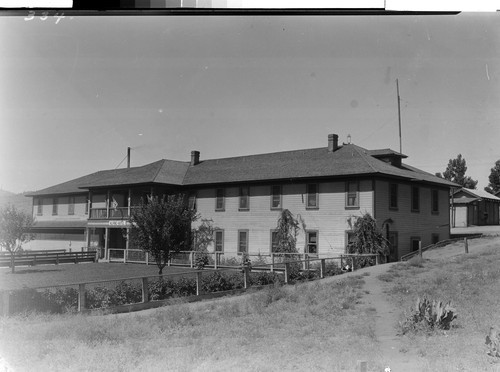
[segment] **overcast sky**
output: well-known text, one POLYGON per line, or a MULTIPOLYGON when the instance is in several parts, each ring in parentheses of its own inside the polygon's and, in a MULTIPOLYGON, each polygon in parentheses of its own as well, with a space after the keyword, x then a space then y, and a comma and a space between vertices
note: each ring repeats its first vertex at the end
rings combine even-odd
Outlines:
POLYGON ((15 192, 42 189, 95 171, 116 168, 126 155, 126 147, 132 147, 132 166, 143 165, 163 158, 188 161, 192 150, 199 150, 204 159, 327 146, 328 133, 336 133, 344 143, 350 133, 353 143, 369 149, 384 148, 399 150, 396 78, 400 86, 403 144, 407 163, 432 173, 444 171, 449 160, 461 153, 467 161, 469 175, 478 180, 480 189, 487 185, 490 169, 500 157, 500 19, 498 14, 468 14, 453 16, 381 16, 169 17, 67 17, 56 23, 54 19, 25 21, 23 17, 0 17, 0 188, 15 192))

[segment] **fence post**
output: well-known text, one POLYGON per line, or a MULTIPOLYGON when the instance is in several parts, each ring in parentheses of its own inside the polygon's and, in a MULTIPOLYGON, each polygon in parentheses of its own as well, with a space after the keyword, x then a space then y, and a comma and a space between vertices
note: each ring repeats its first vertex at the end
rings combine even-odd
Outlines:
POLYGON ((85 301, 85 284, 83 283, 81 283, 77 286, 79 286, 78 291, 78 311, 80 312, 84 310, 86 306, 85 301))
POLYGON ((290 266, 288 262, 285 262, 285 284, 288 284, 290 279, 290 266))
POLYGON ((149 253, 148 252, 144 253, 146 254, 146 265, 149 265, 149 253))
POLYGON ((59 263, 59 257, 57 252, 56 254, 56 265, 60 264, 59 263))
POLYGON ((214 269, 217 269, 218 263, 218 258, 219 256, 217 252, 215 250, 214 255, 214 269))
POLYGON ((37 262, 37 256, 38 255, 34 254, 34 259, 32 263, 32 266, 35 266, 37 262))
POLYGON ((326 261, 323 257, 320 262, 320 277, 322 280, 325 276, 326 268, 326 261))
POLYGON ((74 263, 77 264, 78 262, 78 252, 73 253, 75 254, 75 256, 74 263))
POLYGON ((193 268, 194 254, 196 253, 192 251, 190 253, 190 268, 193 268))
POLYGON ((274 253, 271 253, 271 264, 270 271, 273 272, 274 272, 274 253))
POLYGON ((243 269, 244 283, 244 287, 246 290, 249 286, 250 288, 249 268, 248 266, 244 266, 243 269))
POLYGON ((355 263, 354 256, 351 256, 351 262, 352 266, 351 271, 355 271, 355 263))
POLYGON ((142 280, 142 302, 145 303, 149 302, 149 292, 148 283, 148 279, 147 277, 143 277, 142 280))
POLYGON ((468 241, 466 237, 464 239, 465 251, 466 255, 467 254, 469 253, 468 246, 468 241))
POLYGON ((418 245, 419 255, 420 259, 422 259, 422 249, 421 242, 420 240, 418 245))
POLYGON ((340 255, 340 268, 342 269, 344 267, 343 260, 343 255, 340 255))
POLYGON ((123 263, 126 263, 126 258, 127 250, 123 250, 123 263))
POLYGON ((8 291, 3 291, 2 296, 3 303, 2 314, 4 316, 8 316, 10 313, 10 292, 8 291))
POLYGON ((98 250, 96 248, 94 262, 97 263, 99 258, 98 250))
POLYGON ((201 282, 201 278, 202 274, 201 270, 200 270, 196 272, 196 295, 198 296, 202 294, 201 282))
POLYGON ((379 254, 376 254, 375 259, 376 259, 375 261, 376 265, 379 265, 380 263, 380 258, 379 254))

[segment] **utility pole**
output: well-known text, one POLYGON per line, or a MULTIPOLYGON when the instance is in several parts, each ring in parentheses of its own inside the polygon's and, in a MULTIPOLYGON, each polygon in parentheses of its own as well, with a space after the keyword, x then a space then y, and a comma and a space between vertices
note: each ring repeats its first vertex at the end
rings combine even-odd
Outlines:
POLYGON ((399 88, 398 79, 396 79, 397 91, 397 96, 398 110, 398 114, 399 132, 399 136, 400 152, 402 155, 402 143, 401 124, 401 116, 400 105, 400 101, 399 88))

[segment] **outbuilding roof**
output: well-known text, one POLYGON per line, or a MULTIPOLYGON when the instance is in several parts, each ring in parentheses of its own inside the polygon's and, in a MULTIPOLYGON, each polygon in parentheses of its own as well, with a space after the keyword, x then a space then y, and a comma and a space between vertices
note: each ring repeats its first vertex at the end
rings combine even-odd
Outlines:
POLYGON ((456 204, 464 204, 472 202, 478 200, 484 199, 497 202, 500 202, 500 198, 485 191, 481 190, 473 190, 465 188, 460 188, 462 189, 456 190, 453 194, 454 197, 452 201, 456 204))
POLYGON ((431 183, 449 187, 456 187, 456 184, 405 164, 397 167, 377 158, 381 156, 406 156, 390 149, 368 150, 353 144, 346 144, 331 152, 327 147, 225 158, 202 160, 198 164, 164 159, 143 166, 102 171, 31 193, 30 196, 55 194, 67 194, 79 192, 92 188, 146 184, 160 184, 182 186, 194 186, 248 182, 259 182, 298 179, 348 177, 367 175, 378 175, 401 178, 411 181, 431 183))

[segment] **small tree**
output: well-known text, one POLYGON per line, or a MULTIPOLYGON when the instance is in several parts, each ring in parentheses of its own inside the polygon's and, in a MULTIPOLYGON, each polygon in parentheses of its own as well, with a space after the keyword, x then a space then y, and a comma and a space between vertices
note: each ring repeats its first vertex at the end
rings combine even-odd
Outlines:
POLYGON ((474 180, 470 177, 465 175, 467 169, 465 157, 464 159, 460 153, 456 159, 450 159, 447 167, 442 176, 447 180, 454 182, 460 185, 465 188, 471 189, 475 189, 478 182, 477 180, 474 180))
MULTIPOLYGON (((275 239, 275 245, 274 252, 279 253, 284 253, 283 258, 285 262, 294 261, 297 259, 293 254, 298 252, 296 246, 298 233, 301 229, 305 229, 305 223, 300 217, 296 218, 288 209, 284 209, 281 213, 277 223, 275 239)), ((300 275, 300 263, 291 263, 290 268, 291 272, 289 277, 295 278, 300 275)))
POLYGON ((33 225, 34 221, 32 216, 18 209, 12 205, 8 205, 7 207, 0 209, 0 246, 10 252, 11 260, 11 269, 13 274, 15 271, 15 256, 18 251, 22 249, 22 244, 26 243, 34 238, 34 235, 30 231, 33 225))
MULTIPOLYGON (((365 254, 378 254, 385 258, 389 255, 389 246, 388 242, 384 237, 382 232, 378 227, 375 221, 369 213, 365 213, 364 215, 357 218, 352 227, 354 236, 352 242, 349 243, 348 248, 348 253, 365 254)), ((369 260, 365 259, 361 259, 361 265, 365 267, 369 260)))
POLYGON ((177 252, 183 248, 188 249, 190 241, 191 230, 191 223, 197 220, 198 216, 194 210, 188 207, 187 199, 184 195, 181 194, 177 195, 169 195, 161 199, 157 197, 150 197, 147 201, 143 201, 139 207, 133 208, 129 221, 131 224, 129 238, 133 245, 152 255, 159 269, 159 275, 161 275, 163 270, 171 256, 172 252, 177 252))
POLYGON ((491 172, 489 176, 489 182, 488 186, 484 188, 484 190, 492 194, 494 194, 500 191, 500 160, 496 160, 494 168, 491 168, 491 172))
POLYGON ((204 219, 200 221, 202 222, 199 227, 192 231, 191 240, 192 238, 192 249, 196 252, 195 263, 195 267, 198 269, 202 269, 209 264, 208 254, 208 246, 213 242, 214 238, 214 233, 216 228, 213 225, 213 220, 204 219))

